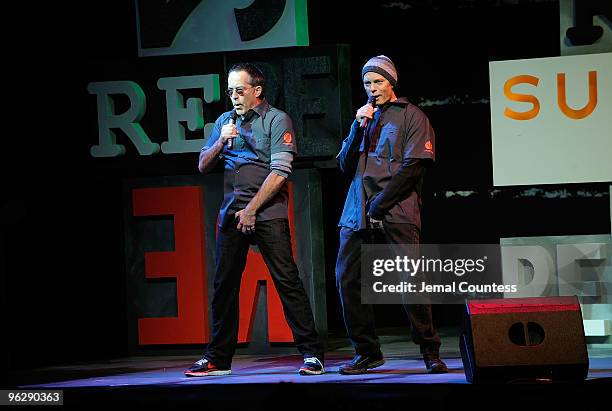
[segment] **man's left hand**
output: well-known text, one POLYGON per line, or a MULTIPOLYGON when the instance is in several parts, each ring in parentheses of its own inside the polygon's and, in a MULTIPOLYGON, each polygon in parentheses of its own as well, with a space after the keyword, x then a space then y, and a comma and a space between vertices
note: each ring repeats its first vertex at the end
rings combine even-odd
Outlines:
POLYGON ((237 212, 236 212, 235 216, 238 220, 237 229, 240 230, 244 234, 250 234, 255 231, 256 213, 246 208, 237 212))
POLYGON ((384 220, 380 220, 373 218, 374 217, 368 215, 369 220, 371 227, 378 228, 378 227, 382 227, 383 221, 384 220))
POLYGON ((378 193, 372 200, 369 204, 367 210, 367 215, 371 223, 376 224, 380 224, 383 222, 385 213, 378 209, 378 204, 381 198, 381 193, 378 193))

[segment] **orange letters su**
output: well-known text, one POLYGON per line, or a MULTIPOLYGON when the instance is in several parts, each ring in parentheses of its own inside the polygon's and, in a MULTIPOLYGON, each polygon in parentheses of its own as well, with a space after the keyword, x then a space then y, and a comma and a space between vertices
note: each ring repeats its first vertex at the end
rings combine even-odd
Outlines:
MULTIPOLYGON (((578 120, 589 116, 594 110, 597 104, 597 71, 589 71, 588 79, 589 87, 589 97, 588 102, 582 109, 574 109, 567 106, 565 73, 557 73, 557 101, 559 108, 563 114, 572 119, 578 120)), ((519 75, 508 79, 504 85, 504 94, 508 99, 513 101, 531 103, 533 106, 531 110, 523 112, 516 112, 506 107, 504 111, 504 116, 517 120, 529 120, 534 118, 539 114, 540 108, 539 100, 533 95, 515 93, 511 91, 512 87, 518 84, 525 83, 530 84, 537 87, 539 82, 537 77, 529 75, 519 75)))

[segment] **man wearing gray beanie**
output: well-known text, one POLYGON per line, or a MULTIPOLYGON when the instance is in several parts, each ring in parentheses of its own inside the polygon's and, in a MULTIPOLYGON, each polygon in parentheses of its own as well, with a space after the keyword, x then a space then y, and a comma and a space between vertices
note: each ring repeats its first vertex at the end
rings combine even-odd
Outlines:
MULTIPOLYGON (((427 169, 435 162, 435 134, 426 115, 417 107, 404 98, 397 98, 394 91, 398 78, 395 66, 389 57, 379 55, 368 60, 362 70, 362 79, 369 102, 357 110, 356 117, 337 157, 340 169, 352 179, 340 222, 340 246, 336 266, 336 282, 340 297, 347 332, 357 354, 352 361, 340 367, 340 374, 362 374, 385 363, 375 328, 373 306, 361 302, 361 245, 371 242, 393 244, 414 244, 417 248, 420 241, 422 194, 423 178, 427 169), (372 239, 371 233, 376 233, 376 240, 372 239)), ((445 373, 449 370, 439 356, 440 339, 433 326, 431 304, 404 304, 411 326, 413 341, 420 346, 426 368, 429 373, 445 373)))

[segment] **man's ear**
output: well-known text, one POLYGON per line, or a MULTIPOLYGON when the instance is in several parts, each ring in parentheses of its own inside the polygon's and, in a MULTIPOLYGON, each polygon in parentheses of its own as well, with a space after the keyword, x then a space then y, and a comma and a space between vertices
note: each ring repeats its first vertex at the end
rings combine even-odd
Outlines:
POLYGON ((255 89, 255 95, 258 99, 261 95, 263 90, 262 91, 262 86, 256 86, 255 89))

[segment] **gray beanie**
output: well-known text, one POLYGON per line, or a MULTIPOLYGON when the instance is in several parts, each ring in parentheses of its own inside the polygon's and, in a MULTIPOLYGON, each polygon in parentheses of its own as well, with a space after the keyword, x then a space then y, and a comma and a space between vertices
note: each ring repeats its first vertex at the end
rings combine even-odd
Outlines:
POLYGON ((394 87, 397 83, 397 72, 393 62, 387 57, 383 55, 378 55, 380 56, 373 57, 365 64, 362 70, 362 80, 367 72, 375 72, 385 77, 394 87))

